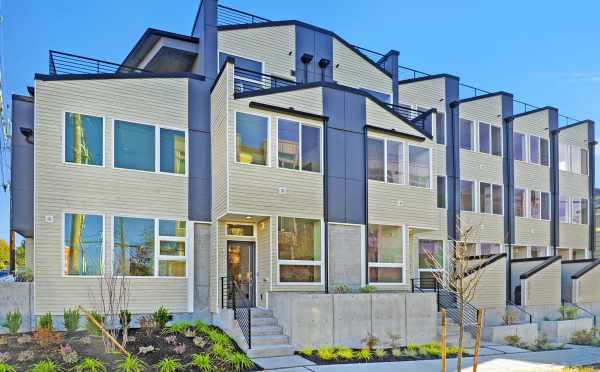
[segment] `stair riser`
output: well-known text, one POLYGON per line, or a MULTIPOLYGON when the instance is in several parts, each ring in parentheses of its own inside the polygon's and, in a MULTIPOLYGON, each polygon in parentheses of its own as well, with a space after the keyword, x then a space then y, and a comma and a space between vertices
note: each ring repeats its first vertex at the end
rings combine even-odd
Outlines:
POLYGON ((258 318, 253 318, 251 322, 252 326, 267 326, 276 325, 276 322, 274 318, 268 318, 260 317, 258 318))
POLYGON ((252 344, 256 346, 262 345, 263 346, 271 345, 274 346, 284 345, 288 345, 288 337, 283 335, 266 336, 262 336, 254 337, 254 335, 253 334, 252 340, 252 344))
POLYGON ((277 335, 283 335, 283 333, 281 327, 273 326, 267 326, 263 327, 252 327, 251 332, 253 336, 258 336, 277 335))
POLYGON ((253 309, 251 313, 251 317, 254 319, 255 318, 266 318, 273 317, 273 315, 272 310, 256 309, 258 310, 253 309))
POLYGON ((293 347, 289 346, 279 346, 281 347, 265 348, 260 348, 260 347, 247 350, 246 354, 251 358, 268 357, 286 356, 293 355, 294 351, 293 347))

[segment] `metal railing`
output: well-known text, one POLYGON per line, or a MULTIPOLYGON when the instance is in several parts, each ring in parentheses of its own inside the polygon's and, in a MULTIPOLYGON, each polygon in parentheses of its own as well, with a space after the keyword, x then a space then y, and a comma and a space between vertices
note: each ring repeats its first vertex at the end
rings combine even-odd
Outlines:
POLYGON ((568 301, 564 299, 561 299, 561 303, 563 307, 567 304, 570 306, 574 307, 579 310, 582 311, 588 315, 593 318, 593 328, 595 331, 597 324, 597 318, 595 314, 583 307, 582 307, 575 303, 568 301))
POLYGON ((248 291, 244 291, 232 277, 221 277, 221 299, 223 308, 229 308, 233 310, 234 318, 237 322, 250 350, 252 346, 251 342, 251 311, 252 305, 249 299, 248 291))
POLYGON ((517 309, 520 313, 528 318, 529 323, 532 323, 533 319, 533 318, 532 314, 523 309, 522 307, 516 304, 509 300, 507 300, 506 303, 507 306, 512 306, 512 307, 517 309))
POLYGON ((414 126, 426 132, 430 132, 430 128, 426 128, 426 116, 420 116, 426 112, 420 110, 414 109, 410 107, 401 105, 397 105, 386 103, 393 111, 409 120, 414 126))
POLYGON ((438 287, 438 283, 436 277, 432 277, 428 278, 411 278, 411 292, 419 292, 423 293, 432 291, 437 292, 438 287))
POLYGON ((106 74, 140 72, 149 72, 149 71, 106 61, 67 53, 50 50, 49 53, 49 75, 76 74, 106 74))
POLYGON ((270 20, 253 14, 238 10, 222 5, 218 5, 217 12, 217 23, 219 26, 226 25, 251 24, 258 23, 269 22, 270 20))
POLYGON ((460 316, 461 302, 463 306, 463 321, 464 329, 472 333, 476 332, 479 309, 468 302, 462 302, 456 293, 445 288, 437 287, 437 296, 438 310, 445 309, 448 317, 458 324, 460 324, 460 316))
POLYGON ((384 70, 385 68, 385 61, 382 61, 382 58, 386 56, 385 55, 379 52, 375 51, 356 45, 352 45, 353 49, 354 48, 371 60, 384 70))
POLYGON ((238 67, 234 67, 234 93, 239 93, 256 91, 281 87, 294 86, 300 84, 294 81, 260 73, 238 67))
POLYGON ((398 79, 401 80, 413 79, 422 77, 431 76, 431 74, 411 68, 410 67, 398 65, 398 79))

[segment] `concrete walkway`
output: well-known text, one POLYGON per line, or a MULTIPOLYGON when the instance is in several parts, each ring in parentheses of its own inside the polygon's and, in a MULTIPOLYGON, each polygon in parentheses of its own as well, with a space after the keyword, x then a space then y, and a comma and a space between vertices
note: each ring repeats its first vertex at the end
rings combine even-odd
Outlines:
MULTIPOLYGON (((570 349, 553 351, 535 352, 526 352, 521 349, 501 351, 493 345, 487 345, 489 355, 480 356, 478 371, 485 372, 532 372, 561 371, 563 367, 600 363, 600 347, 566 345, 570 349), (495 350, 497 354, 491 354, 495 350)), ((338 372, 342 371, 357 372, 369 371, 382 372, 439 372, 441 368, 441 360, 427 360, 425 361, 414 361, 379 363, 343 364, 323 366, 311 365, 291 367, 280 369, 273 369, 270 371, 293 372, 338 372)), ((463 358, 464 371, 471 371, 473 357, 463 358)), ((456 359, 448 359, 448 372, 455 371, 456 359)))

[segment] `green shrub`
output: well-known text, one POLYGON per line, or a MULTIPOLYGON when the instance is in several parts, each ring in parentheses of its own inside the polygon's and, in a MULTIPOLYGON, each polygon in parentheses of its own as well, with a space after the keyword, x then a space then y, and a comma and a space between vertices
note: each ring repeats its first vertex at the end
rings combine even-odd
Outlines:
POLYGON ((593 344, 595 339, 594 335, 593 330, 580 330, 575 332, 574 332, 570 338, 570 343, 574 344, 583 345, 591 345, 593 344))
POLYGON ((575 307, 567 306, 562 306, 558 309, 561 315, 562 320, 571 320, 576 319, 578 311, 579 310, 575 307))
POLYGON ((407 357, 412 358, 416 358, 418 355, 418 349, 406 347, 408 348, 404 349, 403 354, 407 357))
POLYGON ((210 354, 217 358, 221 359, 225 359, 231 352, 232 351, 228 348, 227 348, 220 344, 214 344, 210 350, 210 354))
POLYGON ((345 360, 349 360, 353 359, 353 352, 350 348, 342 346, 343 347, 338 347, 335 352, 335 357, 338 359, 345 360))
POLYGON ((347 293, 351 293, 351 289, 348 285, 344 284, 342 284, 335 287, 335 293, 342 294, 347 293))
POLYGON ((86 358, 80 363, 71 369, 76 372, 107 372, 107 368, 103 362, 99 360, 90 358, 86 358))
POLYGON ((47 314, 41 316, 38 321, 38 326, 39 328, 48 330, 52 331, 53 329, 53 321, 51 313, 47 313, 47 314))
POLYGON ((216 370, 216 368, 212 363, 208 354, 195 354, 192 356, 192 360, 190 364, 193 367, 203 372, 212 372, 216 370))
POLYGON ((455 357, 459 354, 460 350, 460 349, 458 346, 450 345, 451 346, 447 346, 446 352, 448 357, 455 357))
POLYGON ((364 337, 361 341, 369 350, 373 351, 380 341, 378 337, 374 336, 371 332, 367 332, 367 336, 364 337))
POLYGON ((440 344, 436 342, 432 342, 432 343, 420 345, 418 348, 418 354, 424 357, 429 358, 441 358, 441 346, 440 344))
POLYGON ((329 346, 322 346, 317 349, 316 354, 318 358, 324 361, 329 361, 335 359, 335 351, 333 347, 329 346))
POLYGON ((522 348, 526 346, 518 335, 509 335, 504 338, 506 344, 511 346, 516 347, 522 348))
POLYGON ((376 357, 381 359, 385 357, 387 354, 385 350, 386 349, 376 349, 374 353, 376 357))
POLYGON ((402 356, 402 351, 401 349, 394 348, 391 352, 393 357, 398 358, 402 356))
MULTIPOLYGON (((100 328, 95 325, 90 319, 87 319, 86 324, 86 329, 89 334, 95 336, 101 336, 102 334, 100 328)), ((100 324, 102 324, 104 320, 104 317, 99 313, 95 311, 91 311, 90 313, 91 317, 95 320, 100 324)))
POLYGON ((116 372, 141 372, 147 370, 147 365, 143 361, 132 355, 128 355, 126 358, 118 362, 117 361, 117 365, 116 372))
POLYGON ((212 328, 210 326, 203 322, 199 320, 194 323, 194 328, 198 334, 206 334, 211 331, 212 328))
POLYGON ((363 348, 357 351, 356 350, 355 357, 358 359, 366 362, 372 359, 372 355, 370 350, 367 348, 363 348))
POLYGON ((51 360, 44 360, 46 361, 41 361, 33 365, 31 369, 30 368, 30 372, 53 372, 62 371, 62 368, 55 362, 51 360))
POLYGON ((229 336, 222 332, 222 331, 215 329, 211 329, 206 335, 213 344, 223 346, 224 348, 231 349, 233 348, 233 343, 229 336))
POLYGON ((17 334, 21 326, 22 322, 22 316, 19 310, 15 310, 14 312, 8 312, 6 316, 6 320, 4 324, 2 324, 3 327, 8 329, 10 334, 14 335, 17 334))
POLYGON ((180 334, 184 333, 187 329, 194 328, 194 326, 191 322, 183 321, 179 321, 181 322, 176 322, 170 325, 163 328, 162 333, 166 335, 167 334, 180 334))
POLYGON ((159 307, 153 314, 153 318, 154 320, 157 324, 160 329, 163 329, 170 320, 172 320, 172 316, 167 309, 163 306, 159 307))
POLYGON ((377 288, 376 286, 372 285, 367 285, 362 287, 361 287, 359 291, 362 293, 372 293, 376 292, 377 288))
POLYGON ((238 352, 233 352, 235 353, 230 353, 222 360, 233 368, 233 370, 237 371, 254 368, 254 363, 245 354, 238 352))
POLYGON ((24 268, 20 268, 16 269, 15 274, 15 278, 17 282, 33 282, 33 271, 31 268, 25 267, 24 268))
POLYGON ((78 309, 65 309, 63 316, 63 320, 66 331, 69 335, 75 332, 79 329, 80 314, 78 309))
POLYGON ((301 348, 297 351, 302 355, 309 357, 313 354, 315 350, 311 347, 305 347, 301 348))
POLYGON ((537 338, 532 345, 529 346, 528 349, 533 351, 554 350, 556 349, 556 347, 549 343, 548 339, 546 335, 543 334, 537 338))
POLYGON ((184 366, 179 362, 179 360, 173 358, 167 357, 158 362, 155 366, 156 368, 159 372, 173 372, 177 371, 182 370, 184 366))
POLYGON ((11 366, 6 363, 2 362, 0 362, 0 372, 16 372, 16 370, 15 368, 11 366))

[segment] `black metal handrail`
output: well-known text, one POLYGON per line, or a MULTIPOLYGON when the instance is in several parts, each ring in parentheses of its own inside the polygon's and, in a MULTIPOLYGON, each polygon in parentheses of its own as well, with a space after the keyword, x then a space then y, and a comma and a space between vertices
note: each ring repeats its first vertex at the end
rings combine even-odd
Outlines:
POLYGON ((235 9, 219 4, 217 10, 217 22, 219 26, 224 25, 251 24, 256 23, 269 22, 270 20, 256 15, 235 9))
POLYGON ((282 87, 293 86, 300 84, 294 81, 265 74, 260 73, 235 66, 234 73, 234 92, 239 93, 256 91, 282 87))
POLYGON ((234 318, 237 322, 250 350, 252 346, 251 335, 251 310, 252 306, 248 297, 248 293, 240 288, 239 284, 231 277, 221 277, 221 300, 223 308, 229 308, 233 310, 234 318))
MULTIPOLYGON (((460 315, 461 301, 457 293, 445 288, 437 288, 437 294, 438 310, 445 309, 448 317, 458 324, 460 324, 460 315)), ((476 332, 479 310, 469 302, 463 302, 463 307, 464 311, 463 316, 463 321, 464 329, 472 333, 476 332)))
POLYGON ((593 318, 593 328, 596 329, 597 322, 597 318, 595 314, 588 310, 583 307, 582 307, 575 303, 568 301, 564 299, 561 299, 561 302, 562 306, 565 306, 565 304, 568 304, 582 311, 587 314, 593 318))
POLYGON ((506 303, 507 306, 511 306, 515 308, 520 312, 525 315, 529 319, 529 323, 532 323, 533 318, 532 314, 523 309, 522 307, 516 304, 509 300, 507 300, 506 303))
POLYGON ((411 292, 419 292, 423 293, 432 291, 437 292, 438 286, 438 280, 434 277, 429 278, 411 278, 411 292))
POLYGON ((149 72, 149 71, 142 69, 106 61, 82 56, 78 55, 50 50, 49 53, 49 74, 53 75, 70 74, 107 74, 139 72, 149 72))
POLYGON ((424 77, 431 76, 431 74, 421 71, 405 66, 398 65, 398 80, 413 79, 424 77))
POLYGON ((395 112, 401 115, 410 120, 414 119, 419 116, 425 112, 420 110, 411 108, 406 106, 396 105, 388 103, 387 105, 395 112))

